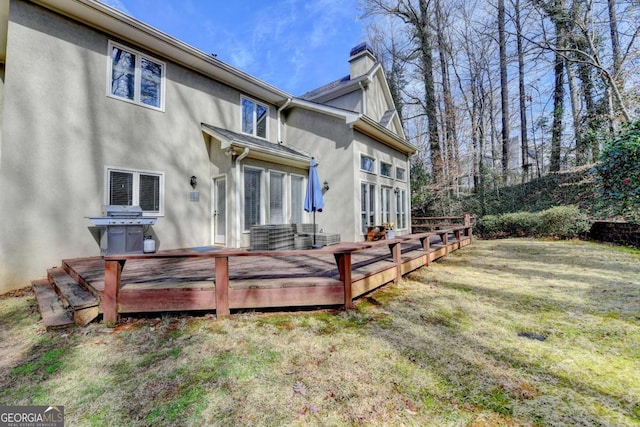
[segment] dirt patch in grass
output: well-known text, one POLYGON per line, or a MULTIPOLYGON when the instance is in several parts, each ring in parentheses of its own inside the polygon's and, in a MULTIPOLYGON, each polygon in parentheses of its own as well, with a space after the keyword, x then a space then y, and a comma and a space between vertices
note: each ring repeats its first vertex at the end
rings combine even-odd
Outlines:
POLYGON ((0 405, 55 404, 64 405, 68 425, 92 426, 203 425, 416 425, 505 425, 640 425, 640 253, 582 242, 556 242, 516 239, 478 242, 406 277, 398 286, 389 286, 359 300, 355 310, 264 314, 244 313, 219 321, 213 316, 162 315, 156 318, 128 318, 112 329, 100 324, 44 333, 30 292, 0 296, 0 405))

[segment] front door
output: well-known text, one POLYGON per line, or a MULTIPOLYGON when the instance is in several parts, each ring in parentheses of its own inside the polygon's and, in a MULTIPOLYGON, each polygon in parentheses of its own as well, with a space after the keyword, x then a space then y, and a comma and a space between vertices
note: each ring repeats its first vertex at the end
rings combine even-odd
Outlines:
POLYGON ((213 244, 226 245, 226 177, 214 178, 213 193, 213 244))

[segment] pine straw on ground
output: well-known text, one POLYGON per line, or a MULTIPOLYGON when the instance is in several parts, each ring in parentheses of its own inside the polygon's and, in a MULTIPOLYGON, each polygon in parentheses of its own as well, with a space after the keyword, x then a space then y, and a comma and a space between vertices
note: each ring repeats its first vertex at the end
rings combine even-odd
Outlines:
POLYGON ((67 425, 123 426, 190 425, 323 425, 489 426, 542 425, 640 425, 640 253, 583 242, 557 242, 515 239, 479 242, 405 278, 398 286, 388 286, 358 301, 357 308, 348 312, 327 310, 290 313, 240 313, 220 322, 210 315, 165 315, 158 317, 124 319, 115 329, 99 324, 48 333, 42 329, 31 291, 14 293, 0 297, 0 405, 64 405, 67 425))

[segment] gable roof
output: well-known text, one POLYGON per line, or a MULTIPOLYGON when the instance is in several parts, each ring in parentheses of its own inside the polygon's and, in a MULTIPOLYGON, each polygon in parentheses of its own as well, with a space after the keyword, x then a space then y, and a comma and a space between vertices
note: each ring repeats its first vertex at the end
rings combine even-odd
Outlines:
MULTIPOLYGON (((343 77, 320 87, 307 92, 300 96, 299 98, 311 101, 322 97, 328 94, 332 94, 336 92, 350 91, 353 81, 351 80, 349 74, 343 77)), ((362 76, 359 80, 363 80, 362 76)))
POLYGON ((349 75, 343 77, 339 79, 303 94, 300 98, 316 102, 325 102, 327 101, 360 89, 360 83, 367 84, 372 81, 373 76, 377 71, 382 69, 381 63, 376 63, 369 72, 352 80, 349 75))
POLYGON ((380 74, 378 80, 383 87, 383 93, 389 106, 393 107, 385 112, 380 119, 379 124, 387 129, 392 120, 399 131, 399 136, 404 139, 405 135, 398 114, 396 113, 395 106, 381 62, 376 62, 366 74, 351 79, 349 74, 346 76, 303 94, 300 98, 312 102, 324 103, 355 91, 360 90, 368 85, 373 81, 376 74, 380 74))
MULTIPOLYGON (((340 108, 298 98, 294 98, 287 106, 287 108, 300 108, 339 118, 344 119, 346 124, 390 147, 409 155, 417 153, 417 147, 411 144, 404 138, 367 116, 363 114, 340 108)), ((397 114, 391 116, 397 119, 397 114)))

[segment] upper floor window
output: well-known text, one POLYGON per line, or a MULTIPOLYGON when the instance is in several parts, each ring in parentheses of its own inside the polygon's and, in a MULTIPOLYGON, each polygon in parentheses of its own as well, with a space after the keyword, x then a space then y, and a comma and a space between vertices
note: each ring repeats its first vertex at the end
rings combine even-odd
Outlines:
POLYGON ((398 167, 396 169, 396 179, 401 180, 406 180, 406 170, 402 168, 398 167))
POLYGON ((107 168, 107 189, 106 200, 108 205, 140 206, 143 212, 152 214, 163 215, 164 181, 164 177, 162 173, 137 171, 133 170, 107 168))
POLYGON ((392 165, 384 162, 381 162, 380 165, 380 175, 383 176, 387 177, 391 177, 392 171, 392 165))
POLYGON ((251 135, 263 138, 267 138, 267 127, 268 107, 255 101, 243 97, 241 101, 242 105, 242 132, 251 135))
POLYGON ((165 64, 131 49, 109 42, 109 82, 108 95, 123 100, 160 110, 164 110, 164 84, 165 64))
POLYGON ((371 157, 365 155, 361 155, 360 160, 360 169, 366 172, 373 173, 375 173, 375 159, 371 157))

